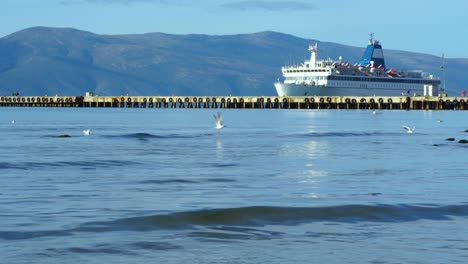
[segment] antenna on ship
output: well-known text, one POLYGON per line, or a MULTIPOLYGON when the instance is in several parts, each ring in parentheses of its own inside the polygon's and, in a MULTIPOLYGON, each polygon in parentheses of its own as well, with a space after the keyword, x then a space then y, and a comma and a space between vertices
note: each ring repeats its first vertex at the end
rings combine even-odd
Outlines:
POLYGON ((375 44, 374 43, 374 34, 372 31, 369 35, 369 45, 375 44))
POLYGON ((443 74, 443 88, 442 86, 441 91, 443 91, 443 94, 446 94, 446 74, 445 57, 443 52, 442 55, 442 64, 441 66, 443 74))

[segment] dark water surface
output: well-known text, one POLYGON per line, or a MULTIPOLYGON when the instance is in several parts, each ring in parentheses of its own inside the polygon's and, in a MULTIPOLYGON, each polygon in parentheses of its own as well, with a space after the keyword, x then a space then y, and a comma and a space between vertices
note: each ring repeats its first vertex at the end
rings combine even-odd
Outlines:
POLYGON ((315 110, 221 110, 227 127, 219 132, 214 129, 213 109, 105 109, 1 108, 0 113, 0 247, 1 263, 452 263, 466 263, 468 259, 468 171, 468 145, 457 142, 468 137, 468 115, 462 111, 382 111, 375 115, 371 111, 315 110), (415 134, 406 134, 401 125, 416 126, 415 134), (91 136, 83 136, 84 129, 91 129, 91 136))

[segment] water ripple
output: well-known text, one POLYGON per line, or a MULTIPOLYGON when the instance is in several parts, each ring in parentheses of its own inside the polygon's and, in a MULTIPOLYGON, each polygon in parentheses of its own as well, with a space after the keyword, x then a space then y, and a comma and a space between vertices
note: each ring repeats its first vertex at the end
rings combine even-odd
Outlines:
POLYGON ((86 167, 99 168, 122 167, 134 165, 138 165, 139 163, 131 161, 125 160, 84 160, 82 161, 68 161, 46 162, 32 162, 28 161, 8 162, 0 162, 0 169, 11 169, 28 170, 32 170, 40 168, 53 167, 86 167))

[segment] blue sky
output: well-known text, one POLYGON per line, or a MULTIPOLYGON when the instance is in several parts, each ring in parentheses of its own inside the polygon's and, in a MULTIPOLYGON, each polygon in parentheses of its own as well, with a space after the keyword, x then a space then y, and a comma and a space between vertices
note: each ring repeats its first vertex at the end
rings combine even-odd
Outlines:
POLYGON ((177 34, 197 33, 215 35, 250 33, 268 30, 285 33, 308 39, 315 39, 362 47, 366 45, 369 32, 374 32, 377 39, 381 41, 385 49, 393 49, 432 54, 439 56, 443 52, 450 58, 459 57, 468 58, 468 24, 467 19, 468 1, 462 0, 332 0, 252 0, 248 1, 244 0, 0 0, 0 38, 22 29, 34 26, 71 27, 100 34, 120 34, 158 32, 177 34))

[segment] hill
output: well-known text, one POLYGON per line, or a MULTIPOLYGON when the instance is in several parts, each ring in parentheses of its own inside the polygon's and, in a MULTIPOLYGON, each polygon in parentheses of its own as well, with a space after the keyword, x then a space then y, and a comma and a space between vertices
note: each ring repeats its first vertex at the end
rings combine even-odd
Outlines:
MULTIPOLYGON (((281 65, 299 63, 310 56, 307 50, 308 44, 317 42, 319 46, 319 55, 336 59, 340 56, 351 62, 358 62, 366 44, 365 38, 362 47, 352 47, 339 44, 299 38, 294 36, 275 32, 217 36, 193 34, 187 35, 175 35, 160 33, 155 33, 128 35, 99 35, 71 28, 57 28, 35 27, 22 30, 0 39, 0 94, 9 94, 16 92, 25 95, 83 95, 87 90, 102 95, 257 95, 276 95, 273 82, 281 76, 281 65)), ((386 49, 383 43, 387 66, 405 69, 418 69, 441 76, 441 58, 431 55, 386 49)), ((468 59, 446 59, 448 93, 459 94, 466 84, 464 73, 468 71, 468 59)))

